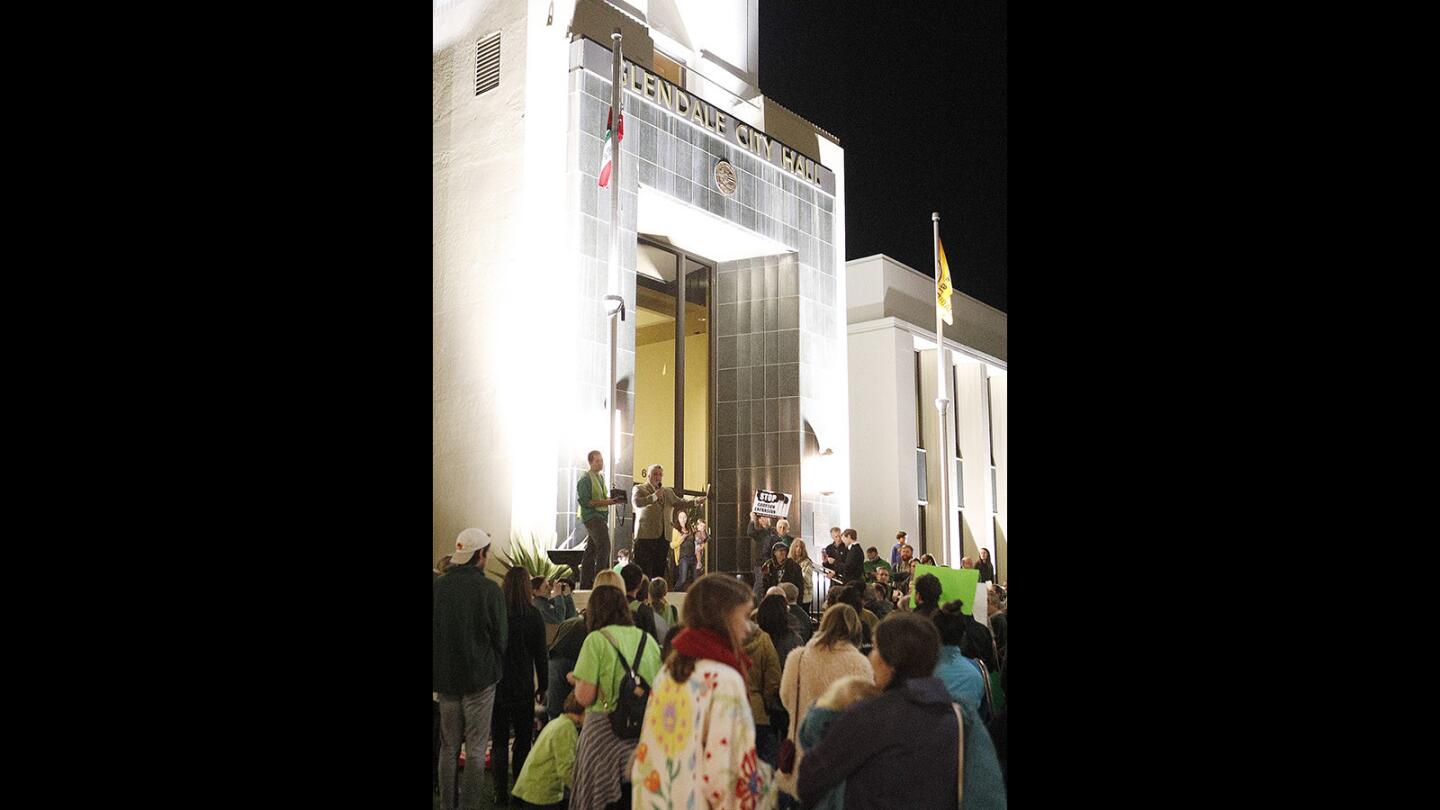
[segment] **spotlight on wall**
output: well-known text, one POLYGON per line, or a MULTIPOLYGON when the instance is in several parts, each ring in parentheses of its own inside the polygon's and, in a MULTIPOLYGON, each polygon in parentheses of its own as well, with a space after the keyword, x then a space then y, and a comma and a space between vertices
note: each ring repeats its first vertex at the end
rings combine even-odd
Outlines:
POLYGON ((834 493, 834 465, 835 461, 833 449, 827 448, 819 454, 816 467, 818 477, 820 481, 820 490, 822 495, 828 496, 834 493))

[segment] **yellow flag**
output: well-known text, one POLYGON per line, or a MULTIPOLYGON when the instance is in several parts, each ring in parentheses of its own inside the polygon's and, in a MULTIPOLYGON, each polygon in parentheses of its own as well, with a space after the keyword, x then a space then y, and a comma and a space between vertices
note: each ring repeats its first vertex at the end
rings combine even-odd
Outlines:
POLYGON ((941 272, 937 284, 937 309, 944 322, 948 325, 953 325, 953 315, 950 301, 952 290, 952 286, 946 257, 943 249, 943 245, 937 237, 941 272))

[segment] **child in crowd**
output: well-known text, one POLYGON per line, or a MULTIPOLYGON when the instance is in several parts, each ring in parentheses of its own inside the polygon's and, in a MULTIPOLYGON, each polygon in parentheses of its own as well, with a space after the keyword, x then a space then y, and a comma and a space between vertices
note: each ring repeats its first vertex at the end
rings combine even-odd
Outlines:
POLYGON ((650 606, 654 613, 657 637, 662 640, 666 637, 670 627, 679 624, 678 612, 675 606, 667 601, 668 586, 665 579, 657 577, 649 582, 649 592, 650 606))
MULTIPOLYGON (((873 682, 858 676, 850 676, 836 680, 817 701, 815 705, 807 714, 797 734, 797 740, 803 749, 812 750, 824 737, 832 721, 851 705, 879 695, 881 691, 873 682)), ((843 810, 845 783, 841 782, 827 793, 818 804, 811 806, 806 810, 843 810)))
POLYGON ((622 549, 617 552, 617 562, 612 568, 617 574, 621 572, 625 566, 631 563, 631 553, 630 549, 622 549))
POLYGON ((568 803, 568 795, 578 739, 578 730, 584 721, 584 711, 571 691, 564 701, 564 713, 547 724, 538 737, 511 791, 510 807, 550 810, 564 810, 568 803))

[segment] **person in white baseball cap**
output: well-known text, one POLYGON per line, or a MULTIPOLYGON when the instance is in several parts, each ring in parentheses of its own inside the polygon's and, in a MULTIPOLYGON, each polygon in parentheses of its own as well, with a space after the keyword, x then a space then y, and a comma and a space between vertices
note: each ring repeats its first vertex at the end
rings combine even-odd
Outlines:
POLYGON ((433 580, 432 690, 439 695, 441 738, 438 772, 441 810, 454 810, 457 803, 470 808, 480 801, 484 754, 489 739, 497 684, 503 675, 502 660, 508 637, 507 613, 500 587, 483 573, 492 543, 488 532, 477 528, 468 528, 459 533, 447 572, 433 580), (458 759, 462 740, 470 766, 464 769, 462 782, 457 785, 458 759))
MULTIPOLYGON (((470 562, 473 555, 478 551, 484 551, 488 557, 488 550, 492 542, 488 533, 482 529, 476 528, 467 528, 459 534, 456 544, 456 550, 451 556, 451 565, 464 565, 470 562)), ((484 566, 486 561, 482 560, 479 565, 484 566)))

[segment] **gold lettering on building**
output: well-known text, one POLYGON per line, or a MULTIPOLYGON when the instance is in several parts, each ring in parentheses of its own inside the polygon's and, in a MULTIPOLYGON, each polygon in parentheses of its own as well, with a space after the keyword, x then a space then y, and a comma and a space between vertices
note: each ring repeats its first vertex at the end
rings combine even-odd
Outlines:
MULTIPOLYGON (((664 77, 632 63, 626 62, 622 65, 621 80, 623 86, 696 125, 716 134, 774 165, 776 161, 774 153, 775 140, 739 119, 733 120, 718 108, 687 92, 664 77)), ((779 164, 783 170, 823 187, 821 164, 782 143, 779 164)))

